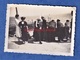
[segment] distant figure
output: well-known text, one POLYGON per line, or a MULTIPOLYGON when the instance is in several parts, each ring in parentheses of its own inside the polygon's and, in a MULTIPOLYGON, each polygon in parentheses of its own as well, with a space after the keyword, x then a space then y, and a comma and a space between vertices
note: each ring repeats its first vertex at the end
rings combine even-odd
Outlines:
POLYGON ((65 25, 65 35, 67 41, 69 37, 69 34, 70 24, 69 20, 66 20, 65 25))
POLYGON ((46 33, 46 29, 47 27, 46 20, 43 16, 41 17, 42 21, 42 32, 43 32, 42 36, 42 40, 45 41, 46 41, 46 36, 47 38, 46 33))
POLYGON ((15 35, 18 39, 19 42, 20 40, 21 34, 21 30, 19 26, 18 25, 21 20, 19 19, 19 15, 15 15, 16 27, 16 31, 15 35))
POLYGON ((21 37, 23 41, 23 43, 26 43, 24 42, 28 40, 28 34, 27 30, 28 28, 26 20, 25 22, 25 17, 21 17, 21 20, 23 20, 19 22, 19 26, 21 29, 21 31, 22 37, 21 37))
POLYGON ((62 39, 63 41, 64 36, 64 32, 63 25, 58 18, 57 23, 57 31, 58 41, 59 43, 62 39))

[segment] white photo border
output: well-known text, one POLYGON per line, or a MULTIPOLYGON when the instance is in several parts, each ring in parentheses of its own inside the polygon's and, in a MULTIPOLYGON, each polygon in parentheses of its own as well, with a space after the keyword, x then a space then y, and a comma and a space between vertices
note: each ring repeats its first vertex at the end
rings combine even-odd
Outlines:
MULTIPOLYGON (((34 52, 33 50, 33 52, 29 51, 20 50, 14 49, 8 49, 8 36, 9 28, 8 30, 9 26, 9 19, 10 9, 9 9, 11 6, 22 5, 26 6, 28 4, 7 4, 7 8, 6 17, 6 23, 5 27, 6 25, 5 30, 5 39, 4 48, 4 52, 8 52, 19 53, 26 53, 31 54, 36 54, 49 55, 57 55, 62 56, 60 55, 67 56, 74 56, 74 45, 75 39, 74 41, 75 35, 75 27, 76 13, 76 7, 72 7, 74 8, 73 19, 72 24, 72 28, 71 41, 71 52, 67 54, 63 53, 52 53, 48 54, 44 53, 37 53, 39 52, 35 53, 34 52)), ((67 6, 50 6, 51 7, 69 7, 67 6)), ((47 5, 31 5, 34 6, 46 6, 47 7, 47 5)), ((49 4, 48 6, 49 8, 49 4)))

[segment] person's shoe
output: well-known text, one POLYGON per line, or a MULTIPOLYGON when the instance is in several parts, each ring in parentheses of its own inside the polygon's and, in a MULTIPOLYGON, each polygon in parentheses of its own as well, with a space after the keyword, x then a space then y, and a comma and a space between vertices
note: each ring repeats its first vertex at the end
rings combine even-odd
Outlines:
POLYGON ((39 44, 42 44, 42 42, 39 42, 39 44))

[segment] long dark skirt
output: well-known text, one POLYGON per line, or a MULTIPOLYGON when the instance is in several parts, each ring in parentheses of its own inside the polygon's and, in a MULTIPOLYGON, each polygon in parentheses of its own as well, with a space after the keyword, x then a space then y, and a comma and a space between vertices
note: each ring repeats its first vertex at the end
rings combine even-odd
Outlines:
POLYGON ((55 41, 55 30, 57 30, 51 27, 50 26, 47 30, 47 40, 48 42, 52 42, 55 41))
POLYGON ((25 31, 25 28, 21 30, 22 34, 22 37, 21 37, 23 41, 28 41, 28 35, 27 28, 25 31))
POLYGON ((57 32, 56 32, 58 39, 58 41, 60 41, 64 39, 65 35, 63 34, 65 34, 65 30, 64 27, 59 27, 61 28, 57 28, 57 32))

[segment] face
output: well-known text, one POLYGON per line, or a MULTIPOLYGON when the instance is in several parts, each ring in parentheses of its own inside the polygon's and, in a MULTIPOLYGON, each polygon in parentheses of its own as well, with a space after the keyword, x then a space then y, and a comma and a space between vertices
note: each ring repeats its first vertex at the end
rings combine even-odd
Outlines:
POLYGON ((25 19, 22 19, 23 22, 25 19))
POLYGON ((16 18, 19 19, 19 16, 16 18))
POLYGON ((26 19, 23 17, 21 17, 21 20, 24 21, 26 19))

